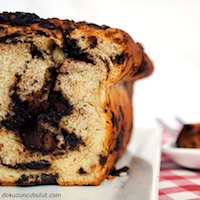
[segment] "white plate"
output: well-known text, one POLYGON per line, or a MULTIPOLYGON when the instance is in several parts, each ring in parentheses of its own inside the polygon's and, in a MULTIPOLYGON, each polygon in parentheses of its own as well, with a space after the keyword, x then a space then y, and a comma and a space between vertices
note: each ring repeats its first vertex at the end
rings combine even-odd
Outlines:
POLYGON ((45 194, 47 197, 53 193, 59 195, 59 197, 55 197, 50 199, 57 200, 68 200, 66 199, 75 200, 123 200, 156 200, 158 197, 158 181, 160 165, 160 143, 161 135, 160 131, 153 129, 139 129, 134 131, 134 135, 129 145, 128 151, 125 155, 117 164, 117 168, 126 165, 130 167, 130 172, 128 176, 115 178, 112 180, 106 180, 99 186, 72 186, 68 187, 54 186, 43 186, 21 187, 0 187, 0 198, 11 195, 22 195, 18 198, 10 197, 5 199, 16 199, 20 200, 35 199, 45 200, 51 198, 45 198, 45 194), (36 198, 28 198, 29 195, 41 196, 36 198))
POLYGON ((190 148, 182 148, 176 147, 174 142, 169 142, 162 147, 162 151, 173 161, 179 165, 187 168, 196 169, 200 169, 200 149, 190 148))

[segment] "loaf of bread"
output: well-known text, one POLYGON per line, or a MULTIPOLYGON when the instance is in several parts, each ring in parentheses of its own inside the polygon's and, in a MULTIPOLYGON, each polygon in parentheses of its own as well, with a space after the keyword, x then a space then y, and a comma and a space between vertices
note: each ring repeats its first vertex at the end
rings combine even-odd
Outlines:
POLYGON ((84 22, 75 22, 67 20, 60 20, 55 18, 44 20, 34 14, 18 12, 14 13, 3 12, 0 16, 0 185, 16 185, 20 186, 46 184, 73 185, 97 185, 109 175, 119 157, 124 153, 132 131, 132 93, 133 81, 149 75, 152 71, 152 64, 140 44, 134 42, 129 35, 121 30, 84 22))
POLYGON ((185 124, 179 134, 176 143, 177 147, 186 148, 200 148, 200 124, 185 124))

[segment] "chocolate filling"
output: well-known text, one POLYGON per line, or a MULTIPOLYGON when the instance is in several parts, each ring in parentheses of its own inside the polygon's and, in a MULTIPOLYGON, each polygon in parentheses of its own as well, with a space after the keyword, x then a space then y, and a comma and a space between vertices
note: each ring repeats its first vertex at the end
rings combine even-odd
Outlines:
POLYGON ((7 12, 2 12, 4 13, 0 14, 0 23, 9 23, 13 26, 28 26, 32 24, 40 22, 41 19, 36 15, 35 14, 20 12, 13 13, 7 12))
POLYGON ((42 19, 41 19, 39 24, 40 24, 41 27, 46 28, 50 30, 55 30, 56 28, 55 24, 49 21, 42 19))
POLYGON ((11 41, 14 45, 15 44, 18 42, 17 36, 18 37, 21 35, 17 33, 13 33, 13 34, 2 36, 4 37, 0 37, 0 43, 7 43, 8 39, 10 44, 11 41))
POLYGON ((64 137, 65 141, 65 144, 66 148, 67 148, 71 150, 76 150, 79 146, 80 145, 85 145, 81 138, 79 138, 75 135, 77 134, 72 133, 68 133, 66 130, 62 129, 61 132, 64 137))
POLYGON ((3 166, 10 168, 17 169, 27 170, 25 169, 40 170, 47 169, 49 168, 51 164, 50 165, 49 161, 45 160, 41 160, 39 161, 33 161, 29 163, 25 163, 15 164, 14 166, 12 165, 1 163, 3 166))
POLYGON ((114 151, 120 151, 118 150, 122 149, 123 141, 125 130, 124 124, 122 124, 119 135, 118 136, 116 140, 116 145, 115 143, 114 151))
MULTIPOLYGON (((1 122, 1 126, 18 133, 21 137, 24 145, 28 150, 39 151, 45 154, 54 150, 55 150, 57 141, 54 133, 48 130, 43 127, 43 123, 47 123, 56 128, 57 130, 60 121, 62 117, 71 114, 72 110, 72 106, 69 104, 68 100, 64 97, 60 91, 55 91, 54 89, 56 80, 58 73, 58 68, 50 68, 49 71, 51 75, 44 85, 41 91, 32 95, 34 97, 28 100, 22 101, 17 93, 18 88, 17 85, 20 80, 20 76, 17 77, 14 87, 10 90, 14 92, 11 97, 12 101, 12 113, 15 115, 8 115, 6 119, 1 122), (41 96, 45 93, 49 94, 47 100, 41 101, 41 96)), ((80 144, 84 143, 79 139, 74 140, 76 136, 67 139, 72 139, 72 141, 66 142, 66 145, 71 147, 68 149, 75 149, 79 143, 80 144)))
POLYGON ((189 124, 184 124, 183 129, 185 131, 191 131, 193 128, 193 126, 189 124))
POLYGON ((76 39, 71 39, 67 37, 66 36, 66 32, 64 29, 63 32, 64 45, 63 49, 65 53, 66 57, 73 58, 77 60, 83 61, 89 63, 94 64, 94 60, 92 58, 90 54, 83 52, 79 46, 78 47, 76 39))
POLYGON ((41 180, 40 184, 47 185, 48 184, 49 186, 49 184, 53 185, 57 185, 58 184, 56 180, 57 180, 58 176, 58 174, 47 174, 43 173, 42 175, 41 173, 41 180))
POLYGON ((99 156, 100 160, 101 161, 99 161, 101 166, 104 166, 105 165, 107 161, 107 157, 101 154, 99 156))
POLYGON ((55 185, 59 184, 57 182, 58 174, 47 174, 43 173, 39 176, 40 175, 26 175, 24 174, 15 182, 17 186, 27 186, 44 185, 55 185))
POLYGON ((116 55, 116 58, 115 56, 117 64, 123 64, 123 63, 125 60, 125 56, 124 52, 120 55, 116 55))
POLYGON ((22 175, 21 176, 16 182, 16 183, 17 186, 21 186, 25 184, 25 182, 26 184, 29 178, 30 177, 24 174, 22 175))
POLYGON ((92 36, 88 37, 88 39, 90 44, 90 48, 95 48, 97 45, 97 38, 95 36, 92 36))
POLYGON ((120 174, 120 173, 124 172, 128 172, 129 171, 129 167, 125 166, 119 169, 116 169, 115 167, 110 171, 109 175, 114 176, 119 176, 120 174))
POLYGON ((79 174, 84 175, 82 174, 87 174, 87 172, 81 167, 79 170, 79 174))
POLYGON ((32 58, 37 57, 38 58, 42 57, 44 59, 42 52, 38 49, 36 45, 32 44, 31 45, 30 52, 32 56, 32 58))
POLYGON ((92 23, 91 23, 86 24, 90 27, 97 29, 102 29, 102 27, 96 24, 92 23))
POLYGON ((56 28, 55 24, 47 20, 43 19, 36 15, 32 13, 17 12, 15 13, 8 12, 4 12, 0 14, 0 23, 4 24, 8 24, 8 23, 12 25, 13 26, 29 26, 36 23, 39 23, 40 26, 47 29, 52 30, 56 29, 56 28))
POLYGON ((103 30, 105 30, 111 27, 104 25, 100 26, 96 24, 92 23, 88 23, 87 25, 92 28, 103 30))
POLYGON ((118 129, 118 121, 113 111, 111 111, 112 116, 111 119, 113 127, 116 127, 117 131, 118 129))
MULTIPOLYGON (((140 67, 136 69, 136 74, 135 72, 134 76, 144 73, 147 69, 147 62, 143 60, 143 61, 140 67)), ((134 66, 133 68, 135 69, 134 66)))

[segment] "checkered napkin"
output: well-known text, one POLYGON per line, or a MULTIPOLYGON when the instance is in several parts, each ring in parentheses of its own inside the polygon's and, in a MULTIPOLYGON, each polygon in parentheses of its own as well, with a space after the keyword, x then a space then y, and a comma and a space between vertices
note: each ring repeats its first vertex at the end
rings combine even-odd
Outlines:
MULTIPOLYGON (((164 154, 162 154, 161 168, 160 172, 159 189, 159 200, 200 200, 200 171, 189 170, 181 167, 177 165, 168 159, 168 157, 164 154)), ((176 138, 173 136, 166 133, 163 133, 163 143, 176 138)))

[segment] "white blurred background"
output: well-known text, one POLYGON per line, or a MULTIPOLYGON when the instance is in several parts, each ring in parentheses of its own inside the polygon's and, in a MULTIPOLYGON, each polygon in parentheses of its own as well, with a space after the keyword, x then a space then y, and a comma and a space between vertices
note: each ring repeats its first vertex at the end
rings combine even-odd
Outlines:
POLYGON ((174 125, 174 118, 177 116, 181 118, 186 122, 200 122, 200 0, 56 0, 1 0, 0 12, 7 11, 15 11, 34 12, 42 17, 54 17, 66 19, 72 19, 76 21, 83 20, 100 24, 106 24, 112 27, 123 29, 132 36, 134 40, 142 43, 147 53, 153 60, 155 67, 153 75, 146 79, 137 82, 135 86, 134 106, 135 124, 136 127, 153 127, 157 124, 155 120, 156 117, 161 118, 168 123, 174 125))

